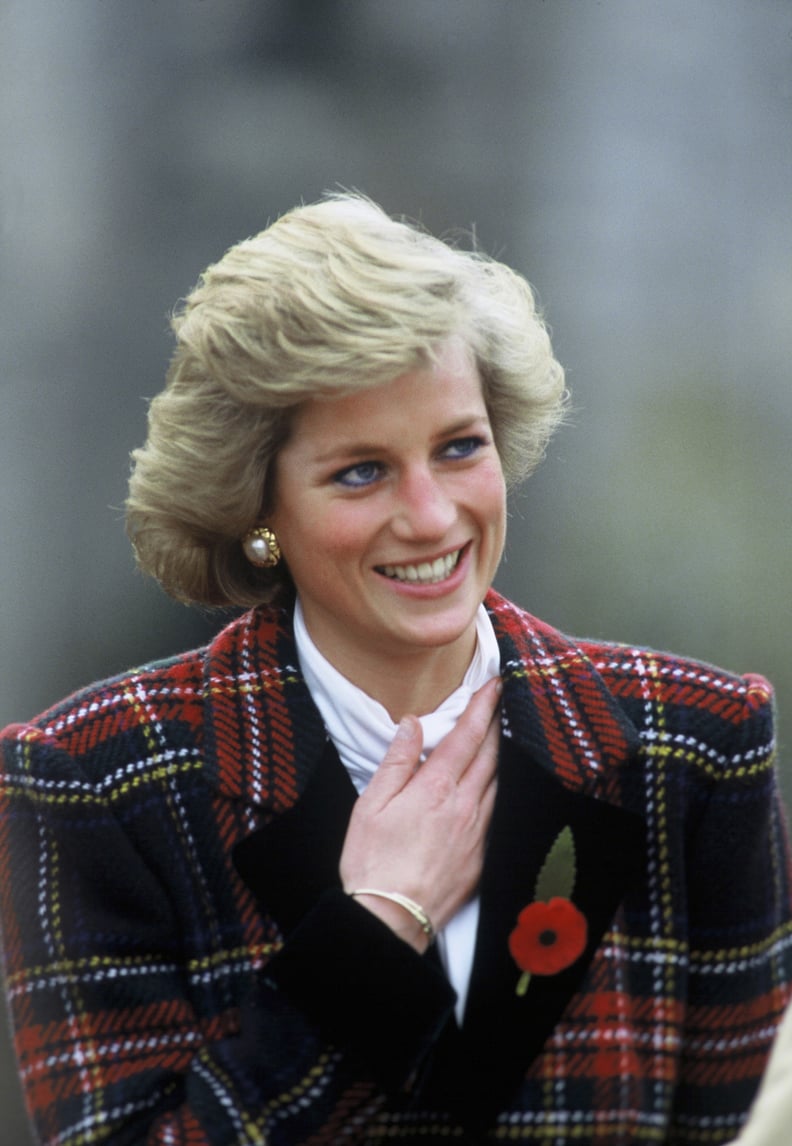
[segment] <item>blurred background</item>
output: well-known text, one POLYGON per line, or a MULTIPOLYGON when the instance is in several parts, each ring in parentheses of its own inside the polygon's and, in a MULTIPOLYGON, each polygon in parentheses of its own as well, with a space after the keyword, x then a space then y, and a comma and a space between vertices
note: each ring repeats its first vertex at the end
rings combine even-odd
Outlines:
MULTIPOLYGON (((785 0, 232 0, 0 0, 0 674, 0 724, 26 718, 90 680, 205 641, 226 618, 178 607, 136 573, 121 522, 129 453, 145 436, 145 400, 160 389, 169 353, 168 312, 210 261, 290 207, 338 186, 361 189, 393 213, 421 220, 435 233, 474 227, 479 245, 517 268, 537 287, 573 394, 575 417, 551 444, 547 461, 512 503, 509 545, 498 586, 519 602, 566 632, 663 647, 773 679, 778 689, 782 750, 792 751, 792 664, 790 641, 792 439, 792 6, 785 0)), ((29 1144, 5 1031, 0 1041, 0 1135, 7 1146, 29 1144)), ((792 797, 792 764, 781 764, 787 798, 792 797)))

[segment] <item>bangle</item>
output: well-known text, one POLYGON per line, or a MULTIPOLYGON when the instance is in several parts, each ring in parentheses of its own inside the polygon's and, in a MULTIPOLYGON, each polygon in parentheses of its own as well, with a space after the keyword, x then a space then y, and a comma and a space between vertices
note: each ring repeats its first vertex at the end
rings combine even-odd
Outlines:
POLYGON ((394 902, 408 912, 419 924, 431 944, 435 937, 435 930, 427 913, 418 903, 401 893, 384 891, 370 888, 359 888, 349 893, 352 898, 365 895, 382 898, 394 902))

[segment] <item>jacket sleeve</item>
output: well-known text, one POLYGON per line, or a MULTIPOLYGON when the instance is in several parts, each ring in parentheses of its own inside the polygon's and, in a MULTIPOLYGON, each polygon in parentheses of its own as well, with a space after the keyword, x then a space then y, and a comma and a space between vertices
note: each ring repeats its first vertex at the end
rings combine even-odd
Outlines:
MULTIPOLYGON (((744 677, 741 706, 723 694, 704 725, 719 734, 700 736, 701 725, 678 731, 671 751, 691 767, 670 770, 669 774, 695 776, 687 792, 689 817, 685 845, 685 887, 675 887, 673 864, 663 870, 663 854, 658 854, 660 879, 667 878, 668 902, 687 903, 689 948, 670 952, 670 966, 688 970, 688 1000, 678 1084, 670 1142, 688 1142, 706 1126, 707 1141, 722 1142, 734 1137, 756 1092, 775 1032, 792 989, 792 904, 790 898, 790 860, 786 818, 776 770, 771 686, 759 676, 744 677)), ((673 819, 676 793, 671 782, 662 814, 673 819)))
POLYGON ((41 1143, 63 1146, 238 1146, 264 1142, 277 1146, 355 1141, 390 1093, 402 1093, 453 1008, 454 994, 443 976, 358 904, 338 892, 325 895, 282 948, 275 932, 257 953, 221 934, 205 935, 200 899, 210 894, 195 857, 195 820, 186 814, 177 772, 191 763, 177 754, 145 779, 120 766, 91 775, 38 728, 17 726, 4 733, 0 766, 0 914, 6 988, 26 1102, 41 1143), (231 981, 254 984, 247 999, 231 988, 231 981))

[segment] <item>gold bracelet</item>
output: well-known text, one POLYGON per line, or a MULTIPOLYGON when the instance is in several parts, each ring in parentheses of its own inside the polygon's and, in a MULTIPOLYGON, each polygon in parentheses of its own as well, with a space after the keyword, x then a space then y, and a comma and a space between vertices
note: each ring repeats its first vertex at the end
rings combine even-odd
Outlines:
POLYGON ((405 909, 419 924, 424 934, 428 937, 429 943, 433 942, 435 935, 435 930, 427 913, 418 903, 401 893, 384 891, 370 888, 359 888, 349 893, 351 897, 366 895, 382 898, 393 902, 405 909))

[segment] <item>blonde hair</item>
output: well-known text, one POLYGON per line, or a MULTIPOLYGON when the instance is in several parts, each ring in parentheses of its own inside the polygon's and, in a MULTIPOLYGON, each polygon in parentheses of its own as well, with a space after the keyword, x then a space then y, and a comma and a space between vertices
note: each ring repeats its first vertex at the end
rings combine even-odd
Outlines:
POLYGON ((147 443, 133 452, 126 523, 141 569, 155 576, 176 599, 210 606, 249 605, 273 599, 291 581, 282 564, 273 570, 255 568, 244 558, 240 540, 271 506, 273 461, 287 438, 293 411, 308 398, 346 394, 381 384, 432 360, 439 345, 460 332, 474 354, 506 481, 514 485, 535 467, 564 411, 564 377, 528 283, 510 268, 479 253, 454 248, 414 226, 391 219, 377 205, 359 195, 341 194, 290 211, 258 235, 237 244, 205 272, 172 319, 176 345, 164 390, 150 403, 147 443))

